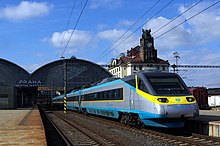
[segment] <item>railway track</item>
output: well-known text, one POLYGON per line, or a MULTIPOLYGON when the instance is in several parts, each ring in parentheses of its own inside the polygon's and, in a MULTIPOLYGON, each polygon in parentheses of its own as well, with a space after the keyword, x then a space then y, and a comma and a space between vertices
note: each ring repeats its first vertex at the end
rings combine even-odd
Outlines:
MULTIPOLYGON (((204 135, 193 133, 186 133, 185 131, 164 129, 154 130, 154 128, 145 128, 139 129, 134 127, 126 126, 124 124, 111 120, 94 116, 90 116, 88 117, 92 120, 96 120, 102 122, 103 122, 106 124, 114 124, 115 126, 114 125, 115 128, 119 127, 126 130, 129 130, 135 133, 136 134, 140 134, 149 137, 162 140, 174 145, 191 146, 191 145, 196 146, 220 146, 220 138, 212 137, 204 135), (169 130, 168 132, 166 131, 169 130)), ((84 118, 85 115, 81 115, 82 118, 84 118)))
POLYGON ((125 125, 116 121, 100 117, 94 116, 88 116, 71 111, 68 111, 66 115, 61 111, 56 111, 52 112, 50 111, 45 112, 48 116, 60 130, 64 134, 67 139, 71 141, 72 145, 135 145, 134 143, 137 145, 179 145, 186 146, 190 145, 197 146, 220 146, 220 139, 203 135, 191 133, 189 134, 182 131, 175 131, 168 129, 157 129, 149 127, 140 129, 128 126, 125 125), (130 135, 129 139, 123 135, 130 135), (78 133, 71 129, 75 129, 80 132, 78 133), (125 140, 126 138, 127 143, 123 141, 123 136, 125 140), (113 134, 113 137, 108 135, 113 134))
POLYGON ((66 145, 81 145, 86 146, 84 145, 97 146, 103 145, 106 146, 116 145, 110 141, 109 141, 102 137, 91 132, 87 129, 77 123, 75 123, 72 121, 68 120, 63 116, 51 111, 45 111, 45 113, 50 120, 53 125, 59 132, 62 138, 66 141, 66 145))

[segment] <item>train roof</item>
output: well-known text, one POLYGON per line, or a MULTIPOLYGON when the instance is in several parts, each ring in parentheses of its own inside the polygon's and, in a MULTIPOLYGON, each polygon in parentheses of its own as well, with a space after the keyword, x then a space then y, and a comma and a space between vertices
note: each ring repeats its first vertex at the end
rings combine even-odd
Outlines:
POLYGON ((173 77, 178 75, 174 73, 162 72, 141 72, 137 74, 143 74, 147 77, 159 77, 157 76, 162 77, 166 77, 164 76, 173 77))

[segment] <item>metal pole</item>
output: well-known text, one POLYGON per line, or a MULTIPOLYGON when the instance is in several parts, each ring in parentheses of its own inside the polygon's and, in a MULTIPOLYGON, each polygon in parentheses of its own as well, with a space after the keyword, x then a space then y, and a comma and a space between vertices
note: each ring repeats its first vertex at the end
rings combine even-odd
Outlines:
POLYGON ((67 77, 66 70, 67 72, 66 67, 66 62, 64 57, 60 57, 63 59, 63 67, 64 81, 64 95, 63 99, 64 109, 64 113, 66 113, 66 106, 67 106, 66 102, 67 98, 66 99, 67 89, 67 77))
MULTIPOLYGON (((178 75, 177 63, 178 65, 178 60, 180 57, 178 52, 174 52, 173 54, 175 59, 176 57, 176 72, 178 75)), ((175 74, 175 69, 174 72, 175 74)))

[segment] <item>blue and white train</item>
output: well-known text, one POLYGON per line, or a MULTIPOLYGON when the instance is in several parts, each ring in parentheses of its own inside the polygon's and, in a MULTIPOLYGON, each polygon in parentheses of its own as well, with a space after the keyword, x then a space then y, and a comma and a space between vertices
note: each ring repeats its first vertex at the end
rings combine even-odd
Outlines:
MULTIPOLYGON (((67 109, 72 110, 78 110, 89 114, 93 114, 113 118, 119 119, 123 123, 131 125, 143 125, 159 127, 175 128, 184 126, 184 120, 187 118, 191 118, 199 115, 199 111, 197 103, 195 98, 191 94, 183 81, 177 74, 171 73, 139 72, 138 74, 129 76, 122 79, 105 79, 99 83, 90 87, 71 92, 72 93, 67 94, 67 109)), ((63 104, 63 95, 53 98, 53 104, 63 104)))

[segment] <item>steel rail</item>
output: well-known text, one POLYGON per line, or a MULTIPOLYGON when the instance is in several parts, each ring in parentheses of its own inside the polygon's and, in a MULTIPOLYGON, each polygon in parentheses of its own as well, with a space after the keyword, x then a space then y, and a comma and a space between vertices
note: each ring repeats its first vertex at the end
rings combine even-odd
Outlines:
POLYGON ((62 141, 64 142, 66 146, 72 146, 72 144, 68 139, 56 125, 45 113, 46 112, 42 111, 44 110, 39 107, 39 109, 43 115, 45 117, 43 118, 47 118, 45 119, 49 121, 49 122, 55 130, 59 136, 60 136, 62 141))
POLYGON ((113 142, 108 141, 104 138, 103 138, 98 135, 94 133, 93 133, 87 129, 83 127, 77 123, 79 125, 77 126, 73 124, 74 122, 75 121, 71 121, 71 122, 65 118, 61 116, 61 115, 54 112, 52 113, 57 116, 57 117, 61 119, 73 127, 78 130, 82 133, 90 138, 99 144, 105 146, 116 145, 112 143, 113 142))

